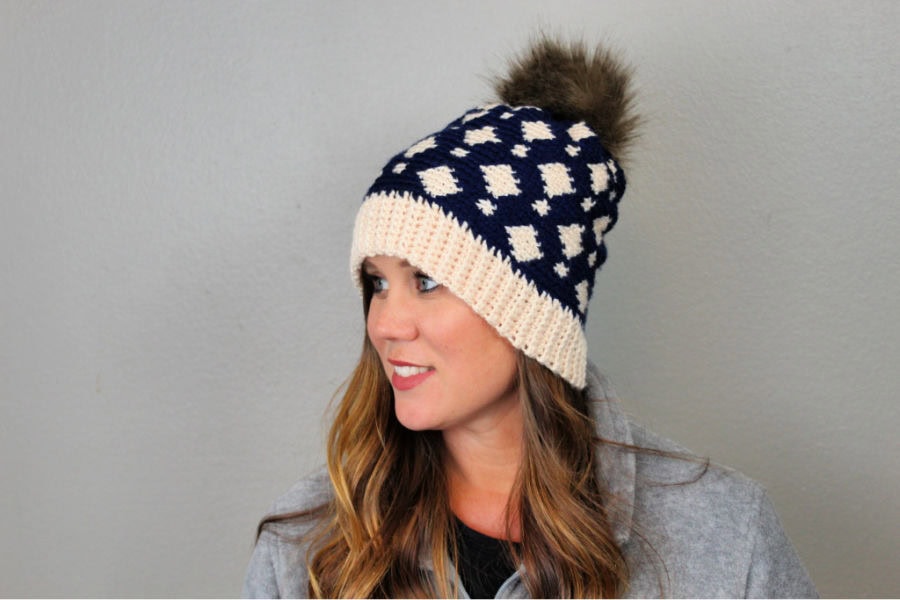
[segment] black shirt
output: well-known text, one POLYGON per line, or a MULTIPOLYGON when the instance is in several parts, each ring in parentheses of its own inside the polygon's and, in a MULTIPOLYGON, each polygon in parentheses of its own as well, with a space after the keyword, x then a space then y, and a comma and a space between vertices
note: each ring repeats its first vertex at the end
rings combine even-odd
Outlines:
POLYGON ((456 533, 459 561, 457 567, 463 586, 472 598, 494 598, 501 585, 517 570, 510 555, 508 542, 485 535, 470 528, 456 518, 456 533))

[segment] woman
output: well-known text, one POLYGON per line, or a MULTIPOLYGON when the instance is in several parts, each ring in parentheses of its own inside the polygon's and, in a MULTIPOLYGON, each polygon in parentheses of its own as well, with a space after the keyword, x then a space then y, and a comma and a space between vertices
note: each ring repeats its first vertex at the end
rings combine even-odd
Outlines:
POLYGON ((641 596, 808 596, 816 593, 761 487, 734 472, 699 461, 623 417, 601 377, 588 366, 584 325, 595 272, 606 259, 604 236, 614 224, 626 181, 620 163, 635 126, 626 70, 608 53, 544 40, 537 43, 497 86, 501 103, 475 109, 392 158, 370 189, 357 216, 351 254, 352 271, 362 291, 367 333, 361 358, 347 386, 329 436, 327 469, 297 484, 263 521, 243 592, 249 596, 470 596, 474 597, 641 596))

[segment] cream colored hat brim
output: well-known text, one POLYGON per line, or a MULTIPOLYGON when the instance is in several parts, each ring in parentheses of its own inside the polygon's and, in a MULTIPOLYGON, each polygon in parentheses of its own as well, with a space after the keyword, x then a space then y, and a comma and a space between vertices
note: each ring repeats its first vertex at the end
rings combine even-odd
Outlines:
POLYGON ((360 269, 365 257, 384 255, 403 258, 446 287, 465 302, 514 346, 560 375, 579 390, 586 386, 587 342, 578 317, 557 300, 542 292, 515 271, 509 261, 490 249, 484 241, 474 236, 470 230, 438 207, 408 193, 377 193, 366 197, 356 217, 351 254, 351 273, 360 286, 360 269))

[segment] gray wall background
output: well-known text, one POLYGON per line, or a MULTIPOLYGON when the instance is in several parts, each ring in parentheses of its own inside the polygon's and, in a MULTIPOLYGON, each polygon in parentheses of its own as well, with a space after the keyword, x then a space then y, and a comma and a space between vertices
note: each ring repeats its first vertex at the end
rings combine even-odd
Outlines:
POLYGON ((612 379, 630 412, 696 451, 742 470, 767 485, 789 532, 824 596, 895 596, 900 594, 900 483, 897 392, 900 387, 900 201, 900 2, 440 2, 5 2, 0 9, 0 594, 16 596, 225 596, 238 594, 257 521, 274 498, 320 460, 328 400, 356 360, 363 329, 358 299, 348 277, 347 256, 353 215, 363 191, 389 156, 491 95, 485 79, 538 28, 617 44, 635 66, 646 127, 629 170, 630 186, 590 310, 590 355, 612 379))

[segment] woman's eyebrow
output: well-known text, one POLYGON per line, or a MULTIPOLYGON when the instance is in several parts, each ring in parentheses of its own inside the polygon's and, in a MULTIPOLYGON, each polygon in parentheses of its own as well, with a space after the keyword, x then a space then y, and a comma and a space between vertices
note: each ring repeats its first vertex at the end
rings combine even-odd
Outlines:
MULTIPOLYGON (((362 263, 362 269, 367 272, 374 271, 378 271, 377 267, 372 264, 368 259, 364 259, 362 263)), ((410 269, 421 270, 409 263, 407 259, 402 259, 398 266, 401 268, 410 269)))

